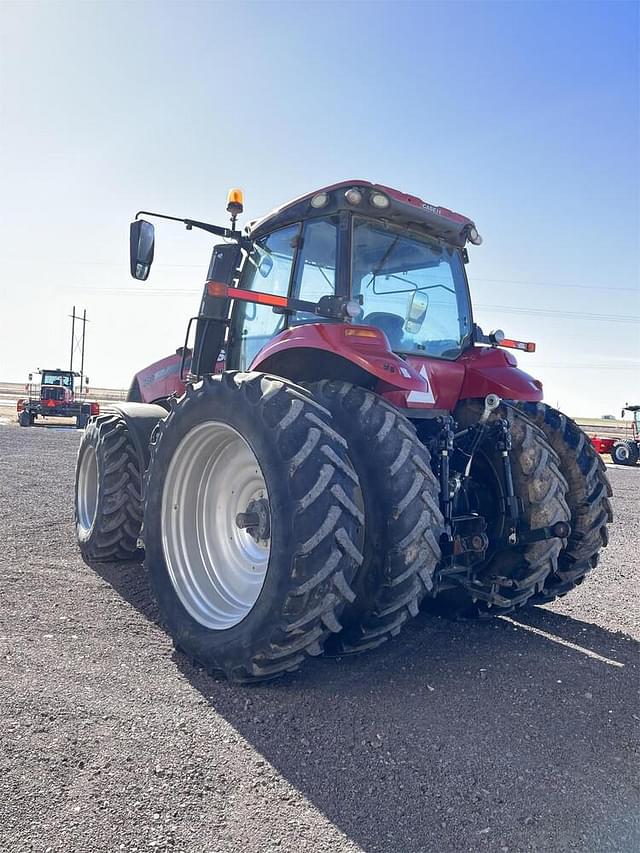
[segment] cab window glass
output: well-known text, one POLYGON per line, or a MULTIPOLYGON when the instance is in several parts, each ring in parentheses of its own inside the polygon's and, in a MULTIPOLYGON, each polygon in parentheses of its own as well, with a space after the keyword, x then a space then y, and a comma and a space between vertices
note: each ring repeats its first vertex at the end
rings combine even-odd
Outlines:
MULTIPOLYGON (((306 222, 303 230, 301 247, 298 258, 292 296, 299 299, 316 303, 325 295, 335 295, 337 233, 338 221, 337 217, 310 220, 306 222)), ((302 312, 298 312, 290 318, 292 323, 301 322, 318 321, 317 315, 302 312)))
POLYGON ((73 376, 52 372, 54 373, 48 373, 46 372, 42 374, 41 380, 41 384, 46 385, 60 385, 71 389, 73 382, 73 376))
MULTIPOLYGON (((245 269, 242 280, 242 287, 274 295, 287 296, 299 228, 297 224, 276 231, 257 242, 245 262, 245 269)), ((286 315, 273 312, 273 307, 246 303, 239 303, 235 320, 240 338, 240 361, 239 368, 243 370, 248 368, 260 350, 277 334, 285 327, 286 315)))
POLYGON ((385 332, 392 349, 398 352, 419 353, 454 359, 460 354, 463 341, 470 331, 470 310, 460 255, 457 250, 403 230, 385 227, 379 223, 367 220, 356 220, 353 233, 353 293, 362 299, 363 312, 355 322, 376 326, 385 332))

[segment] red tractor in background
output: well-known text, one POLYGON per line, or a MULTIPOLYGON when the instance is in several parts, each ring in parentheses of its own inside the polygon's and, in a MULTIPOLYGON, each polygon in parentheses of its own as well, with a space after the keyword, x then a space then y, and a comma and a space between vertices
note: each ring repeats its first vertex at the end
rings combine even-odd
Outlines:
POLYGON ((73 371, 62 370, 58 369, 45 369, 37 371, 41 378, 39 387, 33 383, 33 374, 29 374, 29 380, 26 386, 28 396, 17 400, 17 419, 21 427, 33 426, 37 417, 54 417, 75 418, 77 429, 85 429, 90 417, 99 415, 99 403, 86 400, 87 389, 80 384, 76 389, 75 380, 82 375, 73 371))
POLYGON ((591 436, 592 443, 598 452, 610 454, 613 462, 620 465, 633 466, 637 464, 640 458, 640 405, 631 405, 627 403, 620 414, 623 419, 627 411, 631 413, 633 419, 631 423, 631 435, 627 432, 625 437, 604 437, 596 435, 591 436))
POLYGON ((161 616, 177 647, 209 670, 243 683, 278 676, 327 648, 343 654, 374 647, 396 635, 422 604, 453 617, 480 618, 504 614, 526 604, 548 602, 576 587, 596 564, 611 520, 610 490, 604 465, 585 434, 572 420, 542 402, 542 384, 519 368, 512 350, 533 351, 534 344, 506 339, 500 330, 486 336, 473 321, 466 271, 467 245, 482 243, 473 220, 388 187, 360 180, 337 183, 295 199, 239 231, 235 224, 243 205, 240 191, 230 192, 231 227, 140 212, 130 228, 131 272, 138 281, 147 279, 154 254, 154 227, 142 215, 175 220, 228 241, 214 247, 198 315, 189 321, 184 345, 173 355, 136 374, 127 402, 92 420, 81 441, 76 474, 76 530, 85 561, 132 559, 143 550, 161 616))

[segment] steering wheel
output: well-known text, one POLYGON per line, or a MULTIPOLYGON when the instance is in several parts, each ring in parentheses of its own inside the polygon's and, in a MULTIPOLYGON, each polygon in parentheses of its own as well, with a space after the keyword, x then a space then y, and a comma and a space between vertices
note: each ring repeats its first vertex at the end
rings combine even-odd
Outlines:
POLYGON ((385 312, 372 312, 364 317, 361 323, 367 325, 371 325, 377 327, 385 333, 389 341, 390 346, 392 350, 401 348, 404 336, 403 330, 404 320, 397 315, 385 312))

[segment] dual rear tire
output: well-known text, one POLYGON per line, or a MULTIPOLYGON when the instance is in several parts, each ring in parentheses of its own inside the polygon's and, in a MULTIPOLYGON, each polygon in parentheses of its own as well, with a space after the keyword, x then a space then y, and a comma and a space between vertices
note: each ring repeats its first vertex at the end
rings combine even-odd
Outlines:
POLYGON ((142 488, 141 473, 136 451, 123 416, 114 413, 101 415, 90 421, 82 436, 76 468, 75 497, 75 515, 76 537, 84 560, 89 563, 133 560, 140 557, 138 542, 142 524, 142 488))
POLYGON ((224 373, 193 384, 156 431, 151 446, 151 460, 145 490, 145 561, 164 622, 177 647, 196 663, 237 683, 268 679, 298 668, 306 658, 320 654, 328 636, 342 628, 339 618, 345 606, 356 598, 351 585, 363 557, 359 546, 364 519, 359 504, 359 482, 348 455, 345 440, 332 428, 328 414, 306 391, 283 380, 261 374, 224 373))
POLYGON ((565 595, 584 581, 588 573, 597 566, 601 549, 608 544, 608 524, 612 522, 613 516, 610 500, 612 490, 606 474, 606 467, 590 440, 577 423, 552 407, 541 403, 519 403, 519 410, 541 430, 557 456, 561 471, 568 484, 566 499, 569 508, 571 531, 568 541, 558 557, 558 564, 546 579, 543 587, 531 600, 531 604, 543 604, 565 595))
MULTIPOLYGON (((470 578, 463 585, 443 590, 434 601, 426 602, 429 611, 452 618, 484 618, 508 614, 516 609, 536 601, 536 596, 542 593, 548 578, 557 574, 560 554, 567 542, 556 537, 532 542, 523 541, 514 546, 489 546, 484 561, 474 567, 470 578)), ((518 498, 520 521, 524 529, 534 530, 570 520, 570 510, 567 502, 569 486, 561 467, 561 461, 541 428, 514 406, 504 403, 489 416, 488 431, 499 418, 508 421, 512 447, 509 454, 515 494, 518 498)), ((490 442, 480 444, 474 455, 470 471, 471 495, 477 501, 468 508, 477 511, 489 522, 489 541, 500 543, 507 534, 504 511, 505 496, 501 486, 501 452, 490 442)), ((484 408, 479 400, 463 401, 454 414, 461 429, 477 424, 484 408)))
MULTIPOLYGON (((178 648, 196 663, 237 683, 264 680, 298 668, 306 658, 320 654, 326 644, 333 653, 346 653, 376 646, 397 634, 430 588, 439 555, 438 537, 442 526, 436 481, 431 471, 429 455, 407 420, 373 393, 339 382, 321 383, 310 392, 276 377, 228 372, 193 384, 152 434, 150 464, 146 475, 144 517, 145 562, 163 621, 178 648)), ((118 456, 131 448, 123 418, 105 416, 90 424, 82 440, 78 464, 76 510, 78 537, 85 560, 126 559, 140 532, 139 525, 122 533, 103 494, 105 484, 122 499, 128 483, 128 462, 118 456)), ((140 495, 136 491, 136 521, 140 521, 140 495)))

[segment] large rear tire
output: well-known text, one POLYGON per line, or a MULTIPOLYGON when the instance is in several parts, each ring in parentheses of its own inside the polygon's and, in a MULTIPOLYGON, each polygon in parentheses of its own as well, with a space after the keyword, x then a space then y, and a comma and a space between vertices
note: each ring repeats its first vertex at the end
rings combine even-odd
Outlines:
POLYGON ((363 558, 357 546, 364 520, 358 506, 359 481, 347 454, 346 441, 332 429, 330 415, 306 391, 283 380, 261 374, 228 372, 191 384, 153 437, 145 492, 144 533, 147 566, 162 619, 178 648, 208 671, 238 682, 261 681, 297 669, 306 657, 320 654, 327 635, 341 629, 339 618, 344 606, 355 598, 350 584, 363 558))
POLYGON ((606 474, 606 467, 587 436, 575 422, 557 410, 541 402, 520 404, 519 408, 542 429, 560 460, 560 469, 568 483, 567 501, 571 514, 571 532, 566 546, 559 555, 557 570, 549 574, 541 591, 531 598, 530 604, 546 603, 566 594, 582 582, 587 574, 598 564, 600 550, 608 544, 607 525, 613 518, 610 500, 612 490, 606 474))
MULTIPOLYGON (((564 542, 559 537, 526 544, 520 544, 494 551, 490 547, 485 561, 474 569, 470 586, 442 591, 428 609, 455 618, 482 618, 507 614, 524 605, 543 588, 546 578, 557 571, 559 554, 564 542)), ((498 418, 505 418, 510 426, 512 445, 510 456, 515 495, 521 500, 521 520, 532 530, 570 520, 570 512, 566 501, 567 483, 559 468, 559 459, 542 430, 513 406, 503 404, 490 416, 489 425, 498 418)), ((483 443, 476 454, 471 470, 471 479, 477 478, 478 494, 488 494, 492 488, 492 476, 499 482, 501 465, 500 452, 483 443)), ((455 415, 461 429, 477 423, 484 408, 479 401, 465 401, 458 406, 455 415)), ((484 507, 492 532, 500 534, 500 514, 498 510, 501 501, 497 490, 484 507)))
POLYGON ((83 558, 89 563, 133 560, 142 557, 137 545, 142 523, 141 474, 136 452, 123 417, 117 414, 104 414, 90 421, 81 438, 76 468, 75 491, 75 522, 77 539, 83 558))
POLYGON ((443 521, 438 502, 439 486, 431 470, 429 452, 420 442, 410 421, 374 393, 348 383, 334 380, 321 382, 311 387, 315 398, 329 410, 339 431, 347 440, 350 455, 362 487, 365 522, 364 561, 354 580, 355 601, 346 607, 342 617, 344 631, 332 638, 329 650, 336 653, 350 653, 376 647, 399 633, 403 625, 418 613, 420 601, 433 586, 433 575, 440 556, 439 537, 443 529, 443 521))

